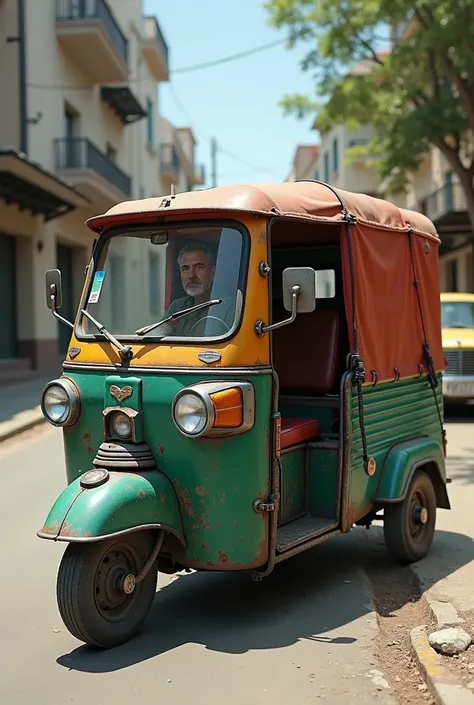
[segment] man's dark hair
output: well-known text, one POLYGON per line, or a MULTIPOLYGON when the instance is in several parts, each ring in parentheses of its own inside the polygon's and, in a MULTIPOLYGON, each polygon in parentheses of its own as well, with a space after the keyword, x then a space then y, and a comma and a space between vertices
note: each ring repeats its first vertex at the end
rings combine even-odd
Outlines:
POLYGON ((206 253, 210 265, 215 265, 215 257, 213 249, 206 243, 198 240, 190 240, 180 251, 178 257, 178 263, 181 267, 181 261, 182 257, 185 252, 189 252, 202 251, 206 253))

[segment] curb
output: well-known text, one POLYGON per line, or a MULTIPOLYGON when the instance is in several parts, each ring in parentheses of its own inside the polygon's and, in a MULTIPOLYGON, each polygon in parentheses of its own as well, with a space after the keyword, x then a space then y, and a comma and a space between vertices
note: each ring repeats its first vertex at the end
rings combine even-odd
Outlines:
POLYGON ((43 423, 47 423, 40 409, 34 409, 23 413, 18 416, 23 417, 10 421, 4 422, 0 424, 0 444, 23 432, 31 429, 43 423))
MULTIPOLYGON (((430 691, 438 705, 474 705, 474 693, 469 689, 447 668, 440 655, 430 646, 427 633, 424 626, 413 628, 410 633, 411 651, 419 669, 430 691)), ((454 606, 450 603, 433 600, 426 596, 432 617, 436 623, 438 630, 451 626, 462 624, 464 620, 460 618, 454 606)))

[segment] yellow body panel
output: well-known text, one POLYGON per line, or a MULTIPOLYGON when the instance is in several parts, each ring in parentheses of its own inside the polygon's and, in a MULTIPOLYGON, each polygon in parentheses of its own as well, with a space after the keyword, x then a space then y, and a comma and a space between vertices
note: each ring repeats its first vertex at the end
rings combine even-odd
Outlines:
MULTIPOLYGON (((268 260, 267 245, 267 218, 245 215, 238 219, 248 228, 250 235, 250 251, 247 289, 245 293, 244 310, 240 329, 232 339, 223 343, 207 343, 196 341, 196 344, 137 343, 132 345, 134 356, 130 363, 130 368, 147 366, 184 367, 231 367, 262 366, 270 364, 269 336, 258 337, 254 331, 255 322, 260 319, 268 324, 268 279, 259 273, 260 262, 268 260), (222 357, 220 361, 211 365, 204 363, 198 358, 198 354, 206 350, 220 351, 222 357)), ((66 360, 67 362, 97 364, 119 364, 121 360, 116 349, 106 341, 92 342, 77 339, 73 331, 66 360), (81 352, 72 359, 69 353, 71 347, 79 348, 81 352)), ((222 212, 217 216, 222 219, 222 212)))

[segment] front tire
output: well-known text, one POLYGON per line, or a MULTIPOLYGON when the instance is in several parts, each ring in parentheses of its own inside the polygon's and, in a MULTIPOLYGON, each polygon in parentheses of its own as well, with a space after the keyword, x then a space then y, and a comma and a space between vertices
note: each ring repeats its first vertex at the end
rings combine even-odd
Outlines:
POLYGON ((130 639, 137 631, 145 619, 151 607, 156 590, 157 578, 157 562, 153 565, 144 580, 128 595, 123 589, 123 580, 127 574, 138 575, 151 555, 154 547, 153 537, 147 532, 142 531, 93 543, 70 543, 66 549, 59 568, 57 580, 57 598, 58 608, 65 625, 72 635, 89 645, 105 648, 113 647, 130 639))
POLYGON ((406 496, 402 502, 386 506, 384 510, 384 535, 387 548, 394 558, 403 563, 413 563, 420 560, 426 556, 430 549, 434 534, 436 521, 436 496, 434 487, 431 479, 425 472, 420 470, 415 473, 410 483, 406 496))

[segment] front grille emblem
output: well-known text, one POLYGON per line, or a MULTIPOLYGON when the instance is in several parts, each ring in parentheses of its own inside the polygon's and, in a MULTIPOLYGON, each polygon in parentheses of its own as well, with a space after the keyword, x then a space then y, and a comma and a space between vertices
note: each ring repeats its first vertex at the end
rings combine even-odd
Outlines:
POLYGON ((126 399, 132 396, 133 392, 133 388, 129 385, 127 385, 121 388, 116 385, 112 385, 110 388, 110 393, 119 403, 126 399))

